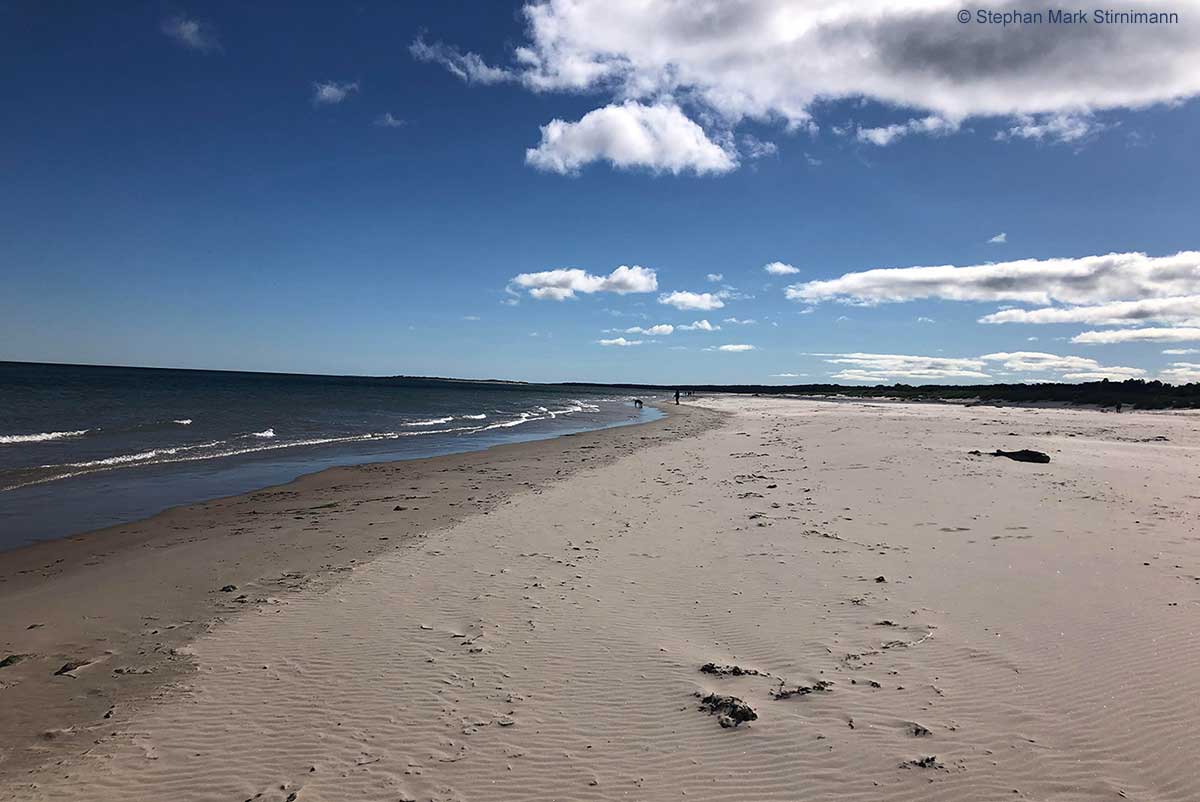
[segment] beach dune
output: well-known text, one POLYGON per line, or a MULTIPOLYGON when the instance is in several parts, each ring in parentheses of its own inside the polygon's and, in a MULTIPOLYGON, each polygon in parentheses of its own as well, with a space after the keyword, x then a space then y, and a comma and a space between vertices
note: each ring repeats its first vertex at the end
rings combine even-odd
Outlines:
MULTIPOLYGON (((509 491, 485 509, 424 527, 355 519, 339 532, 347 539, 395 538, 396 544, 310 586, 284 593, 239 586, 244 602, 176 651, 192 665, 135 707, 80 726, 86 736, 51 766, 2 774, 0 799, 342 800, 801 800, 1189 800, 1197 797, 1200 582, 1199 418, 1193 415, 719 397, 694 400, 707 417, 684 436, 633 443, 638 427, 627 428, 619 452, 606 432, 587 436, 596 461, 509 491), (1044 452, 1049 463, 1018 462, 989 454, 1022 449, 1044 452)), ((0 690, 3 705, 22 694, 20 684, 0 690)), ((111 671, 125 655, 78 673, 111 671)))

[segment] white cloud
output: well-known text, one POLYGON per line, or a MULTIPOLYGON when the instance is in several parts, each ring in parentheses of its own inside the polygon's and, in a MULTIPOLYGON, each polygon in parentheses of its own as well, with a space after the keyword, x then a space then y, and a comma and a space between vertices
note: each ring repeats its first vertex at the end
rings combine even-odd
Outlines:
POLYGON ((706 275, 706 280, 710 282, 720 282, 724 280, 724 275, 720 273, 710 273, 706 275))
POLYGON ((770 378, 797 378, 808 374, 792 373, 778 373, 776 374, 770 374, 770 378))
POLYGON ((330 81, 313 83, 313 96, 312 101, 315 106, 341 104, 351 93, 359 92, 359 86, 357 82, 341 83, 330 81))
POLYGON ((932 324, 936 323, 935 319, 928 317, 924 316, 920 316, 916 318, 916 322, 928 324, 932 324))
POLYGON ((823 358, 827 363, 846 367, 833 374, 833 378, 847 381, 884 383, 910 379, 932 380, 965 378, 974 379, 986 379, 990 376, 983 372, 985 362, 980 358, 953 358, 887 354, 859 353, 841 354, 811 354, 823 358))
POLYGON ((1105 366, 1090 358, 1058 355, 1039 352, 998 352, 971 358, 955 358, 863 353, 839 354, 813 354, 824 358, 827 363, 846 367, 831 375, 834 379, 857 382, 891 383, 898 381, 938 381, 964 379, 990 379, 988 363, 996 363, 1006 371, 1017 373, 1055 373, 1053 380, 1078 381, 1095 381, 1100 379, 1121 380, 1143 376, 1147 372, 1138 368, 1119 366, 1105 366))
POLYGON ((692 331, 697 330, 711 332, 721 330, 720 326, 712 325, 707 319, 695 320, 692 324, 682 325, 678 327, 681 330, 692 331))
POLYGON ((638 327, 632 327, 624 330, 624 333, 631 334, 637 334, 653 336, 663 336, 672 334, 674 330, 673 326, 669 324, 658 324, 648 328, 638 327))
POLYGON ((474 53, 465 53, 441 42, 427 43, 419 36, 409 47, 410 53, 415 60, 440 64, 457 77, 469 84, 494 84, 510 80, 515 76, 506 69, 490 66, 474 53))
POLYGON ((1007 235, 1005 232, 1001 232, 987 240, 987 244, 1007 244, 1007 235))
POLYGON ((708 311, 723 308, 725 304, 717 294, 709 293, 698 293, 687 291, 676 291, 669 293, 665 293, 659 296, 659 303, 669 305, 681 310, 693 310, 708 311))
POLYGON ((763 268, 764 271, 772 275, 787 275, 800 273, 799 269, 789 264, 776 261, 767 264, 763 268))
POLYGON ((1049 307, 1030 310, 1008 309, 987 315, 979 319, 979 323, 1017 323, 1038 324, 1061 323, 1085 323, 1099 325, 1117 325, 1150 321, 1200 325, 1200 294, 1196 295, 1144 299, 1133 301, 1117 301, 1099 305, 1064 307, 1049 307))
POLYGON ((1166 355, 1189 355, 1200 354, 1200 348, 1171 348, 1169 349, 1165 349, 1161 352, 1166 355))
POLYGON ((396 117, 389 112, 386 112, 376 119, 374 124, 381 127, 394 128, 403 127, 406 123, 404 120, 396 117))
POLYGON ((1200 383, 1200 364, 1187 362, 1175 362, 1168 368, 1161 371, 1159 375, 1160 380, 1174 384, 1200 383))
POLYGON ((757 321, 753 319, 739 319, 735 317, 724 318, 723 322, 736 325, 753 325, 757 323, 757 321))
POLYGON ((676 106, 665 103, 646 105, 631 100, 619 105, 611 105, 589 112, 575 123, 556 119, 541 127, 541 143, 526 151, 526 162, 536 168, 562 174, 575 173, 584 165, 604 159, 620 169, 645 168, 657 172, 708 174, 728 172, 738 166, 735 156, 711 140, 700 126, 691 120, 676 106))
POLYGON ((1057 113, 1037 116, 1019 115, 1017 124, 996 134, 996 140, 1027 139, 1066 143, 1076 142, 1101 131, 1105 128, 1091 116, 1086 114, 1057 113))
POLYGON ((510 285, 528 289, 531 296, 538 299, 562 300, 576 297, 576 293, 613 292, 619 294, 654 292, 657 288, 657 278, 654 270, 638 266, 631 267, 622 265, 613 270, 608 276, 597 276, 576 268, 566 268, 540 272, 519 274, 511 280, 510 285))
POLYGON ((1162 257, 1150 257, 1142 253, 1116 253, 1078 258, 1032 259, 966 266, 943 265, 877 269, 848 273, 836 279, 792 285, 785 290, 788 299, 811 302, 834 299, 866 304, 900 302, 930 298, 961 301, 1012 301, 1041 304, 1055 303, 1095 304, 1121 300, 1200 294, 1200 252, 1190 251, 1162 257))
POLYGON ((182 46, 191 49, 203 52, 220 51, 221 47, 214 29, 207 23, 181 16, 175 16, 164 20, 161 26, 162 32, 182 46))
POLYGON ((1148 328, 1122 329, 1103 331, 1089 331, 1081 333, 1071 339, 1071 343, 1088 344, 1107 344, 1133 342, 1177 342, 1200 341, 1200 327, 1178 327, 1176 328, 1148 328))
POLYGON ((754 136, 746 134, 741 138, 742 146, 741 152, 748 158, 752 160, 773 156, 778 154, 778 147, 774 142, 761 140, 754 136))
MULTIPOLYGON (((1015 118, 1003 137, 1081 138, 1095 112, 1174 103, 1200 94, 1200 15, 1186 13, 1196 7, 1193 0, 1177 3, 1184 12, 1176 25, 1090 25, 1066 34, 1056 25, 1011 27, 957 22, 960 0, 855 0, 755 0, 697 5, 670 0, 528 0, 523 8, 527 38, 514 48, 512 69, 490 67, 474 57, 495 81, 514 77, 534 91, 603 92, 618 100, 653 101, 669 96, 693 104, 714 128, 729 129, 748 117, 763 122, 781 121, 790 130, 813 129, 815 111, 832 101, 863 99, 916 113, 918 131, 930 117, 952 123, 975 117, 1015 118)), ((443 50, 429 55, 414 45, 416 57, 439 62, 469 81, 468 54, 443 50)), ((1045 10, 1033 0, 1011 0, 1003 10, 1045 10)), ((1126 0, 1121 9, 1158 10, 1152 0, 1126 0)), ((912 121, 898 124, 909 134, 912 121)))
POLYGON ((748 344, 725 344, 717 347, 717 351, 728 352, 745 352, 755 350, 755 346, 748 344))
POLYGON ((904 123, 865 129, 858 127, 856 137, 859 142, 881 146, 886 146, 905 136, 919 133, 942 136, 956 132, 960 126, 959 122, 950 120, 937 115, 931 115, 921 118, 914 118, 904 123))
POLYGON ((623 337, 617 337, 619 338, 607 339, 602 339, 598 340, 598 343, 603 346, 614 346, 625 347, 641 345, 644 341, 640 340, 629 340, 623 337))
POLYGON ((1063 374, 1061 378, 1069 380, 1094 381, 1102 378, 1117 379, 1135 378, 1145 375, 1146 371, 1140 368, 1119 366, 1104 366, 1093 359, 1075 356, 1062 356, 1040 352, 1003 352, 983 355, 981 360, 1002 362, 1004 369, 1015 372, 1057 372, 1063 374))

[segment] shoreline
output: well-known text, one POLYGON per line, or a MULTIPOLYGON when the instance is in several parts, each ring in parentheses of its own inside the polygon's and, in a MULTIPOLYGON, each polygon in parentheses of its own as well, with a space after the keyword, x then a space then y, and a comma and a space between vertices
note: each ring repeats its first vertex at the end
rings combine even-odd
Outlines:
POLYGON ((725 415, 705 409, 662 403, 660 419, 432 457, 327 468, 284 483, 226 497, 170 508, 144 519, 0 551, 0 605, 6 612, 0 628, 0 658, 19 657, 0 674, 0 775, 23 772, 82 748, 92 727, 117 713, 126 716, 188 674, 194 665, 183 646, 256 603, 272 603, 275 597, 326 582, 422 535, 489 511, 514 495, 535 491, 582 468, 606 463, 641 447, 686 437, 718 424, 725 415), (87 666, 56 675, 63 666, 84 660, 87 666), (384 524, 391 534, 378 536, 370 528, 384 524))

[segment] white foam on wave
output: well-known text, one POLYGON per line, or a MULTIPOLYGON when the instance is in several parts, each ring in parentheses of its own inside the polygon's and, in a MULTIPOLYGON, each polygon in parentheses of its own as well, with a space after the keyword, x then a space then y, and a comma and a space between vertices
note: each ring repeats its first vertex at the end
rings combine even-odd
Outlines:
POLYGON ((251 433, 251 436, 267 439, 274 438, 277 436, 273 428, 269 428, 263 431, 251 433))
POLYGON ((403 424, 404 426, 411 427, 433 426, 449 422, 453 420, 453 415, 440 418, 408 422, 403 424))
POLYGON ((489 416, 483 413, 475 415, 467 415, 459 416, 464 419, 479 420, 485 419, 489 416))
POLYGON ((0 435, 0 444, 14 444, 44 442, 85 435, 90 430, 86 429, 84 430, 62 431, 20 435, 0 435))
POLYGON ((176 419, 172 421, 174 424, 181 425, 191 425, 193 422, 193 420, 189 418, 187 419, 176 419))

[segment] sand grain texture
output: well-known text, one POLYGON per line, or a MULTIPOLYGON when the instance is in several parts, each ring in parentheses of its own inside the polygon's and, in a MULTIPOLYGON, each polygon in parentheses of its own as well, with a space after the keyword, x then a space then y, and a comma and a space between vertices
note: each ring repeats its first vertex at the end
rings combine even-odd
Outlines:
POLYGON ((302 590, 274 603, 257 603, 187 646, 198 668, 159 703, 95 731, 91 749, 30 777, 7 777, 0 797, 17 799, 374 800, 796 800, 1195 799, 1200 759, 1197 613, 1200 609, 1199 420, 1190 415, 1111 415, 1082 411, 720 398, 698 402, 734 414, 718 429, 646 447, 523 494, 355 567, 333 586, 302 590), (710 694, 740 698, 758 717, 726 728, 700 700, 710 694), (968 451, 1031 447, 1053 456, 1045 466, 969 455, 968 451))

